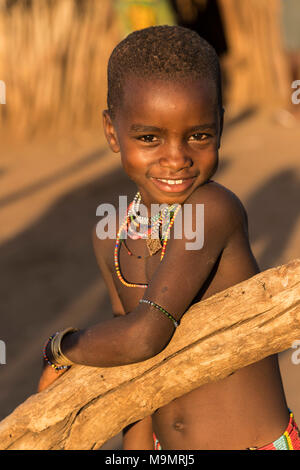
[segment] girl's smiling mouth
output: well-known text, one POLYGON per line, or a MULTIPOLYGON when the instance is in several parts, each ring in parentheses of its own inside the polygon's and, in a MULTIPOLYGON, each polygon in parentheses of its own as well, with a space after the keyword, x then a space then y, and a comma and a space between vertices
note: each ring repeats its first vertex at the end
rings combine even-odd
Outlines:
POLYGON ((165 192, 174 192, 178 193, 182 192, 186 190, 192 186, 194 182, 196 177, 185 178, 183 179, 169 179, 150 177, 151 180, 157 188, 165 192))

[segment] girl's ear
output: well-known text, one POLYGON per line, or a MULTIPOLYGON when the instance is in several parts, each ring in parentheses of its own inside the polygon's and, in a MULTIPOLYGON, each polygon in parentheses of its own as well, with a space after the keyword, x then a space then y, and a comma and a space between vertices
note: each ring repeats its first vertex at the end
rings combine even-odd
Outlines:
POLYGON ((106 139, 110 147, 113 152, 118 153, 120 152, 120 148, 118 140, 116 131, 111 119, 111 118, 107 110, 104 110, 102 114, 103 118, 103 126, 106 139))

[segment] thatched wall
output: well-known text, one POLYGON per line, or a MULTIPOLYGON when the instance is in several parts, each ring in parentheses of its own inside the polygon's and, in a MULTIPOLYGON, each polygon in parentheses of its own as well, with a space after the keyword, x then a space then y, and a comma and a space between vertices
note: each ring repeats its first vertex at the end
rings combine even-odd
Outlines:
MULTIPOLYGON (((205 9, 211 0, 161 0, 153 4, 157 10, 147 9, 142 1, 138 7, 127 0, 0 0, 0 81, 6 85, 6 105, 0 105, 0 129, 11 129, 15 135, 25 135, 47 130, 69 130, 99 128, 101 112, 106 103, 106 64, 112 49, 130 28, 136 29, 152 24, 173 23, 176 19, 169 7, 173 4, 183 19, 190 22, 205 9)), ((228 46, 228 53, 222 61, 226 76, 225 98, 237 109, 249 106, 282 106, 290 92, 282 43, 280 19, 280 0, 217 0, 228 46)))
POLYGON ((111 0, 87 0, 80 2, 73 0, 40 0, 7 2, 0 0, 0 79, 6 83, 6 105, 0 106, 0 128, 10 129, 16 134, 34 133, 38 130, 61 129, 73 129, 99 125, 101 110, 105 104, 106 92, 106 63, 112 49, 120 38, 120 30, 111 0))
POLYGON ((288 69, 284 48, 282 31, 281 8, 281 0, 249 0, 242 2, 238 0, 218 0, 222 14, 228 46, 228 54, 223 64, 229 78, 226 96, 231 105, 237 108, 249 107, 267 107, 274 108, 288 105, 291 85, 289 80, 288 69))

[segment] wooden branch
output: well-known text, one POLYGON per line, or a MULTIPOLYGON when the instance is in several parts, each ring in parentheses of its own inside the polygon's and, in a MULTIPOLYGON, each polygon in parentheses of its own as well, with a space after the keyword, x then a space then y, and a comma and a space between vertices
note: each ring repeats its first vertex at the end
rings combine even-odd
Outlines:
POLYGON ((68 450, 98 449, 101 445, 127 425, 146 416, 178 397, 206 383, 224 378, 234 371, 268 356, 290 348, 294 340, 300 339, 300 286, 300 258, 280 267, 268 270, 194 305, 185 315, 171 342, 163 352, 147 361, 131 365, 111 368, 96 368, 75 366, 44 391, 31 396, 10 415, 0 423, 0 449, 33 450, 63 449, 68 450))

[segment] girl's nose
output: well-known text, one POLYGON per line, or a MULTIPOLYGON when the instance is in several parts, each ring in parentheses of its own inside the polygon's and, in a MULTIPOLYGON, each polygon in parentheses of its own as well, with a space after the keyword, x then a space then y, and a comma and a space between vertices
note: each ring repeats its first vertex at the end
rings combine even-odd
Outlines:
POLYGON ((184 148, 180 145, 172 146, 165 146, 163 152, 164 152, 160 159, 160 165, 163 167, 169 168, 174 171, 178 171, 182 169, 191 167, 193 164, 192 160, 186 153, 184 148))

